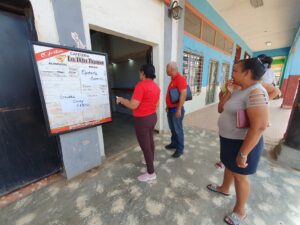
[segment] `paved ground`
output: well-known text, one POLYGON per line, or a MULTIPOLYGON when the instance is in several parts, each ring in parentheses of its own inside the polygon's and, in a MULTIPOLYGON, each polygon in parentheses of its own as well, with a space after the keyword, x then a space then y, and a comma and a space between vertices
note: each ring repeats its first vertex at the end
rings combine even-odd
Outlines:
MULTIPOLYGON (((283 137, 286 130, 289 118, 291 111, 290 109, 283 109, 280 107, 282 103, 282 99, 281 99, 271 101, 270 106, 270 121, 271 125, 264 133, 264 137, 266 141, 270 144, 276 145, 279 141, 283 137)), ((217 122, 219 115, 217 111, 217 104, 212 105, 207 107, 203 109, 190 114, 186 116, 184 121, 185 125, 190 126, 194 126, 199 128, 206 129, 218 132, 217 122)))
MULTIPOLYGON (((146 169, 141 163, 141 153, 139 147, 134 148, 122 153, 113 161, 73 179, 69 182, 62 180, 42 189, 23 199, 0 209, 0 225, 7 225, 139 225, 161 224, 196 225, 218 225, 222 224, 224 213, 229 211, 233 207, 235 196, 233 189, 231 191, 233 197, 223 197, 206 190, 206 185, 213 182, 220 183, 222 176, 222 171, 214 169, 214 163, 219 157, 219 143, 217 133, 198 128, 186 127, 186 151, 183 157, 175 160, 169 157, 173 153, 165 150, 163 146, 169 142, 169 135, 165 134, 156 136, 156 169, 158 177, 157 181, 150 184, 140 183, 135 178, 146 169)), ((300 173, 283 167, 268 159, 263 157, 257 174, 251 177, 252 187, 252 192, 247 208, 248 216, 243 225, 300 225, 300 197, 298 193, 300 189, 300 173)))
MULTIPOLYGON (((176 160, 170 158, 171 153, 164 150, 163 146, 168 143, 169 136, 165 134, 156 136, 157 155, 156 164, 158 180, 150 184, 142 184, 135 180, 136 176, 145 169, 140 162, 141 156, 139 148, 131 148, 120 154, 112 160, 105 162, 101 167, 86 173, 68 182, 62 179, 55 183, 1 209, 0 214, 0 224, 6 225, 47 224, 54 225, 83 224, 92 224, 96 225, 107 224, 198 224, 202 225, 223 224, 222 220, 224 213, 230 209, 234 203, 234 192, 232 197, 226 198, 208 192, 205 187, 209 182, 221 182, 222 172, 215 169, 214 164, 218 157, 217 119, 219 115, 216 109, 216 104, 189 115, 185 118, 186 130, 186 153, 183 158, 176 160)), ((300 200, 296 193, 300 186, 299 172, 281 166, 263 157, 257 175, 251 177, 252 183, 252 194, 248 206, 248 217, 244 224, 264 225, 275 224, 300 224, 300 200)), ((280 108, 281 100, 272 101, 270 121, 272 125, 265 133, 265 138, 268 143, 267 148, 276 145, 285 132, 290 110, 284 110, 280 108)), ((111 147, 117 148, 112 142, 111 147)))

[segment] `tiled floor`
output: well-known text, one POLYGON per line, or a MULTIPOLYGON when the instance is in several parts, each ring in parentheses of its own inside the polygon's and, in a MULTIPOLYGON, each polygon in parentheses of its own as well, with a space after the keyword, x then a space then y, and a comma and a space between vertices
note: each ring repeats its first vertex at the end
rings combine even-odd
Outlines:
MULTIPOLYGON (((224 214, 232 209, 235 199, 235 195, 232 188, 230 197, 226 197, 207 191, 206 187, 207 183, 220 183, 222 179, 222 171, 215 169, 214 164, 219 157, 219 145, 217 133, 198 128, 185 127, 186 141, 185 154, 180 158, 175 160, 169 156, 173 153, 164 149, 164 145, 169 143, 169 134, 157 135, 155 139, 156 145, 156 170, 158 177, 156 181, 148 184, 137 182, 136 177, 146 170, 141 163, 141 154, 139 146, 121 154, 114 160, 97 169, 88 172, 70 181, 61 180, 35 192, 23 199, 3 207, 0 211, 0 225, 117 225, 121 224, 128 225, 160 225, 174 224, 183 225, 217 225, 224 224, 223 219, 224 214)), ((243 224, 248 225, 299 225, 300 217, 300 197, 297 193, 300 188, 300 173, 282 166, 262 156, 259 169, 256 175, 251 176, 252 190, 247 209, 248 216, 243 224)))
MULTIPOLYGON (((162 147, 169 142, 169 134, 156 135, 156 168, 158 176, 158 180, 150 184, 143 184, 136 181, 136 176, 145 169, 140 162, 141 158, 139 147, 132 148, 108 160, 100 167, 84 174, 68 182, 59 175, 55 175, 28 186, 25 188, 4 197, 0 198, 0 225, 7 225, 33 225, 48 224, 52 225, 117 224, 126 224, 130 225, 139 224, 198 224, 202 225, 223 224, 222 219, 224 213, 230 209, 234 202, 234 192, 232 197, 226 198, 208 192, 205 187, 208 182, 221 182, 222 172, 214 168, 214 163, 218 158, 219 147, 217 132, 217 121, 218 115, 215 104, 206 108, 188 115, 185 119, 186 131, 186 152, 184 156, 177 160, 170 158, 170 153, 162 147)), ((252 176, 252 192, 248 206, 248 217, 243 224, 266 225, 300 225, 300 200, 296 192, 300 187, 300 176, 299 172, 286 168, 267 158, 262 158, 257 175, 252 176)), ((290 110, 280 109, 281 99, 271 102, 270 112, 270 120, 272 125, 265 133, 266 139, 272 147, 282 138, 287 126, 290 110)), ((107 139, 106 145, 112 145, 112 155, 119 152, 116 142, 107 139)), ((107 136, 117 131, 109 128, 106 132, 107 136)), ((132 136, 133 132, 127 132, 127 134, 132 136)))

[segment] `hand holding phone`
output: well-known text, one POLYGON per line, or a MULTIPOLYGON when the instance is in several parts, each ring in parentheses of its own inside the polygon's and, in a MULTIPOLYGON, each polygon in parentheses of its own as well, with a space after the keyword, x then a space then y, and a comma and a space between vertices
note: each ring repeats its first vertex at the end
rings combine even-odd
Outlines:
POLYGON ((117 96, 116 97, 116 103, 119 104, 121 103, 121 97, 117 96))

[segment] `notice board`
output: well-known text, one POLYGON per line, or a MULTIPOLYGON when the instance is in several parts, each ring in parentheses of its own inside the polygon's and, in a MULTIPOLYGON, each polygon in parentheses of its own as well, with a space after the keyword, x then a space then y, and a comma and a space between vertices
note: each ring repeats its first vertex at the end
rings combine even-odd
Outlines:
POLYGON ((35 71, 39 92, 42 102, 45 117, 48 124, 48 130, 50 135, 55 135, 98 125, 112 121, 107 72, 107 55, 103 53, 65 47, 65 46, 52 45, 39 42, 35 42, 31 44, 34 57, 35 71))

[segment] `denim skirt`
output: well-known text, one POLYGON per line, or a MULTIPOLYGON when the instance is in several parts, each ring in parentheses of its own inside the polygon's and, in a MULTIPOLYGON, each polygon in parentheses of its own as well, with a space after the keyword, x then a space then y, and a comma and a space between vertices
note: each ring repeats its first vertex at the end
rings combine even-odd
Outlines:
POLYGON ((225 138, 220 136, 220 158, 222 162, 225 166, 226 168, 235 173, 246 175, 255 174, 258 166, 259 160, 263 152, 264 146, 264 141, 262 136, 259 141, 255 147, 252 150, 248 156, 247 160, 248 166, 245 168, 241 168, 237 166, 236 162, 236 158, 241 147, 243 143, 243 140, 238 140, 225 138))

